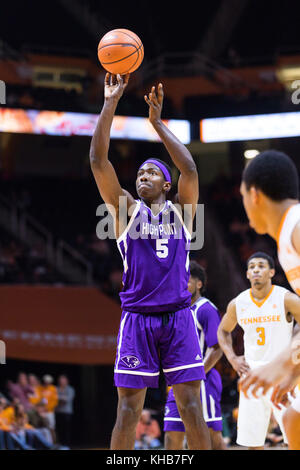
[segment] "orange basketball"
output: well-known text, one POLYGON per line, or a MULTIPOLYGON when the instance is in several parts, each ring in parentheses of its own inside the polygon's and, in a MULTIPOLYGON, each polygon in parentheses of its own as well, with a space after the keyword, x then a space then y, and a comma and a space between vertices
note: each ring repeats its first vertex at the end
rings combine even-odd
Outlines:
POLYGON ((100 41, 98 47, 98 57, 101 64, 108 72, 115 74, 122 74, 131 73, 138 69, 142 62, 144 57, 144 50, 143 45, 139 37, 131 31, 126 29, 115 29, 105 34, 100 41))

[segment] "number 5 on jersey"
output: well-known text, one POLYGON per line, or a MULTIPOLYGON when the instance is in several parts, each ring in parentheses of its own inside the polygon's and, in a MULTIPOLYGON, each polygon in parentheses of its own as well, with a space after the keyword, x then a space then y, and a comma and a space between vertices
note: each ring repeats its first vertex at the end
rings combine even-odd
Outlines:
POLYGON ((159 258, 166 258, 168 255, 168 248, 167 243, 168 245, 168 239, 156 239, 156 253, 159 258))

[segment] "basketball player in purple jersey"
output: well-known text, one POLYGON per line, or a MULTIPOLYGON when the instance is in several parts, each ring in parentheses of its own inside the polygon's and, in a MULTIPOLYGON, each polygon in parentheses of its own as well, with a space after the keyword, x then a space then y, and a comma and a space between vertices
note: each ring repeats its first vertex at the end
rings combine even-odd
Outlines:
POLYGON ((101 195, 113 216, 118 247, 124 263, 123 288, 121 295, 122 314, 118 339, 114 378, 119 398, 116 423, 112 434, 111 449, 133 449, 136 426, 144 404, 147 387, 158 387, 159 373, 161 364, 168 385, 172 385, 177 405, 185 427, 189 449, 211 449, 208 429, 203 418, 200 397, 200 381, 205 378, 200 346, 193 314, 190 308, 191 295, 188 290, 189 268, 189 244, 191 239, 192 225, 198 199, 198 176, 196 166, 191 155, 187 149, 162 122, 161 117, 163 98, 163 86, 159 83, 157 91, 154 86, 145 100, 149 107, 149 120, 161 139, 179 173, 177 201, 182 209, 186 203, 192 208, 189 219, 185 225, 178 209, 166 198, 171 186, 170 168, 160 160, 150 158, 139 167, 136 182, 138 200, 121 187, 114 169, 108 158, 111 126, 118 102, 128 83, 129 75, 123 76, 106 74, 104 91, 105 101, 91 142, 90 155, 91 167, 101 195), (122 216, 121 201, 125 198, 127 205, 126 217, 122 216), (127 224, 127 213, 131 218, 127 224))
MULTIPOLYGON (((191 261, 190 266, 190 276, 188 284, 188 289, 192 296, 191 301, 198 331, 206 376, 206 380, 201 382, 201 400, 204 418, 209 429, 211 440, 213 450, 226 450, 226 445, 222 437, 222 420, 221 407, 222 383, 220 375, 214 367, 223 354, 218 342, 217 331, 220 321, 218 310, 208 299, 202 296, 202 292, 205 288, 206 282, 206 274, 204 268, 195 261, 191 261)), ((183 449, 184 434, 185 430, 184 425, 179 415, 174 396, 173 389, 171 389, 168 394, 165 409, 164 423, 165 439, 165 450, 172 450, 183 449)))

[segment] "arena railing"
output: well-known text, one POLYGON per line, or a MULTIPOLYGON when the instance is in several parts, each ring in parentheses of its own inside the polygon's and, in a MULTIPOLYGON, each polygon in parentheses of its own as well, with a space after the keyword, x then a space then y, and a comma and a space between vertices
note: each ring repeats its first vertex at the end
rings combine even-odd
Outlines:
POLYGON ((28 246, 33 247, 37 247, 42 252, 49 263, 69 280, 77 284, 93 285, 93 271, 92 264, 80 253, 63 240, 54 241, 54 235, 32 216, 18 207, 17 203, 12 202, 2 195, 0 195, 0 224, 5 230, 28 246))

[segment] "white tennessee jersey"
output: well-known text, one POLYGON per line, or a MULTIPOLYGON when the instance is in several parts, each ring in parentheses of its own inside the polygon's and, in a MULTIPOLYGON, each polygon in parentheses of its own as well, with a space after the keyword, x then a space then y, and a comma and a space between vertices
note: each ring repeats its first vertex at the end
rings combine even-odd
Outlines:
POLYGON ((277 240, 278 254, 278 258, 287 278, 289 283, 295 292, 300 296, 300 255, 298 254, 293 246, 291 238, 292 237, 292 233, 296 225, 300 220, 300 204, 296 204, 291 206, 285 213, 282 219, 278 233, 277 240))
POLYGON ((251 368, 257 367, 265 364, 273 360, 276 356, 290 344, 293 332, 293 321, 289 322, 286 319, 284 302, 285 294, 290 291, 282 287, 273 285, 268 295, 260 302, 253 298, 252 293, 250 289, 244 291, 236 297, 236 313, 238 323, 244 331, 244 351, 245 359, 251 368))

